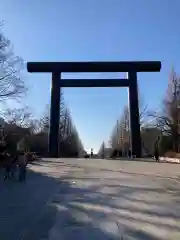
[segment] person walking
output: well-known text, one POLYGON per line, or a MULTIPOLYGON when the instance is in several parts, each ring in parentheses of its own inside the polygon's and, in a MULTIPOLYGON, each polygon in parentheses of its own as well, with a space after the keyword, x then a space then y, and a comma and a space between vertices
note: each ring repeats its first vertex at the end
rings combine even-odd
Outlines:
POLYGON ((4 169, 5 171, 4 176, 4 180, 8 179, 9 181, 11 178, 11 159, 10 155, 6 152, 4 154, 4 169))
POLYGON ((91 147, 91 158, 93 158, 93 149, 91 147))
POLYGON ((27 154, 26 154, 23 152, 21 152, 18 157, 19 174, 19 180, 20 182, 24 182, 26 179, 26 175, 27 159, 27 154))
POLYGON ((158 161, 159 163, 159 142, 160 138, 158 136, 158 138, 154 144, 154 157, 157 163, 158 161))
POLYGON ((18 155, 17 154, 13 154, 12 156, 11 169, 11 178, 12 180, 16 180, 17 167, 18 155))

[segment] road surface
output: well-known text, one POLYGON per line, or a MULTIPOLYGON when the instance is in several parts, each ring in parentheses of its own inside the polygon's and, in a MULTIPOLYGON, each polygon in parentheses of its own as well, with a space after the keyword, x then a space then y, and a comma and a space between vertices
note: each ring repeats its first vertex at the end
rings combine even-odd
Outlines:
POLYGON ((4 182, 1 178, 0 187, 0 239, 3 240, 52 240, 91 239, 95 240, 118 239, 131 239, 162 240, 180 239, 180 165, 167 163, 158 163, 152 162, 103 160, 65 159, 54 160, 52 159, 44 159, 29 166, 27 183, 9 182, 4 182))

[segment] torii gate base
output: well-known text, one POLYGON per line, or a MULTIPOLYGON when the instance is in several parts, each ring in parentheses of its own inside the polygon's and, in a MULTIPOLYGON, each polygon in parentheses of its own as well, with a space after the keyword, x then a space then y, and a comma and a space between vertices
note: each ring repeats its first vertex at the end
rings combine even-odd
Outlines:
POLYGON ((52 74, 51 102, 50 117, 49 147, 49 156, 55 158, 59 156, 59 127, 60 105, 60 93, 62 87, 129 87, 130 120, 131 136, 131 144, 132 154, 139 158, 141 157, 141 142, 140 125, 139 116, 138 95, 137 76, 137 72, 159 72, 161 68, 161 62, 157 61, 137 61, 135 62, 28 62, 27 65, 28 72, 51 72, 52 74), (128 79, 74 79, 70 79, 60 80, 62 72, 128 72, 128 79))

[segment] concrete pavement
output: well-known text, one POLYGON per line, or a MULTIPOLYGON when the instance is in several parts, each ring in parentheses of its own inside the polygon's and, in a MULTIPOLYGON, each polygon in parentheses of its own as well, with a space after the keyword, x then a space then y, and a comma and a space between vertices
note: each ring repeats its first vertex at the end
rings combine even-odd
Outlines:
POLYGON ((32 240, 87 239, 122 239, 140 239, 155 240, 162 239, 180 239, 180 165, 165 163, 126 161, 70 159, 63 159, 57 160, 47 159, 36 163, 30 166, 28 180, 26 184, 6 182, 0 184, 1 191, 0 206, 0 239, 4 240, 17 239, 32 240))

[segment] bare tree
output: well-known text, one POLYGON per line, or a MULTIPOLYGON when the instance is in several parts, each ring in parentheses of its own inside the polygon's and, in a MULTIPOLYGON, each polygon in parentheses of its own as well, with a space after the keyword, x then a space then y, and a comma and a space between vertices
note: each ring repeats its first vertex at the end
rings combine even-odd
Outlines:
POLYGON ((103 159, 105 156, 105 151, 106 145, 105 147, 105 142, 103 141, 101 145, 98 153, 99 157, 101 157, 103 159))
MULTIPOLYGON (((130 148, 130 117, 129 108, 126 104, 126 106, 124 106, 123 112, 121 116, 117 121, 116 125, 113 129, 109 142, 112 149, 121 149, 124 154, 128 154, 128 152, 130 148)), ((145 104, 141 97, 140 106, 140 125, 143 126, 147 120, 148 114, 147 116, 148 110, 147 104, 146 106, 145 104)))
POLYGON ((129 122, 128 109, 125 105, 123 112, 121 116, 117 121, 116 124, 113 129, 110 139, 109 144, 110 142, 110 147, 113 149, 119 149, 123 150, 124 148, 125 143, 129 138, 129 122))
POLYGON ((174 151, 178 152, 179 150, 179 133, 180 107, 180 78, 174 70, 173 68, 172 70, 169 78, 169 82, 167 91, 164 100, 163 98, 162 109, 159 111, 150 111, 148 114, 156 119, 156 121, 154 125, 161 130, 163 134, 170 136, 172 138, 174 151))
POLYGON ((119 144, 120 142, 119 146, 122 151, 122 153, 127 155, 128 150, 129 152, 130 144, 130 126, 129 111, 128 106, 125 106, 121 117, 119 121, 119 130, 118 134, 119 144))
POLYGON ((23 63, 22 59, 17 56, 14 55, 12 47, 10 41, 6 39, 1 30, 2 26, 0 26, 0 101, 6 100, 11 98, 15 99, 19 99, 21 97, 26 93, 27 89, 23 80, 22 80, 20 72, 22 68, 23 64, 23 63))
MULTIPOLYGON (((45 110, 42 117, 40 119, 40 123, 42 131, 46 132, 47 133, 49 132, 50 116, 50 106, 48 103, 45 108, 45 110)), ((62 122, 64 121, 65 105, 63 95, 63 93, 61 93, 60 102, 60 114, 59 119, 60 117, 60 132, 62 131, 63 125, 62 127, 62 122)))
POLYGON ((84 148, 79 136, 78 132, 75 126, 73 126, 72 132, 70 136, 71 140, 71 145, 73 149, 73 151, 77 153, 77 157, 79 155, 82 155, 82 152, 84 152, 84 148))
POLYGON ((61 115, 60 128, 60 133, 62 137, 62 139, 64 139, 69 136, 71 132, 70 130, 72 123, 69 109, 66 107, 63 112, 62 117, 61 115))
POLYGON ((158 137, 161 133, 159 129, 155 127, 151 126, 146 126, 141 129, 142 148, 142 154, 150 157, 153 156, 154 152, 154 143, 157 141, 158 137))
POLYGON ((42 127, 41 129, 41 124, 39 119, 31 118, 33 119, 29 119, 29 124, 28 124, 31 134, 36 134, 41 133, 42 127))
POLYGON ((15 108, 13 109, 9 108, 5 110, 3 115, 4 117, 4 118, 8 124, 14 124, 21 127, 29 127, 32 122, 32 114, 29 108, 27 107, 24 107, 20 108, 15 108))
MULTIPOLYGON (((60 117, 59 131, 59 135, 60 141, 59 141, 61 152, 61 154, 74 156, 77 155, 83 155, 84 151, 84 148, 80 139, 77 131, 74 125, 73 124, 72 118, 69 110, 67 106, 65 106, 65 102, 63 97, 63 93, 61 93, 60 104, 60 114, 59 119, 60 117)), ((47 137, 47 133, 49 132, 50 108, 47 104, 45 112, 40 120, 41 130, 42 133, 46 133, 43 135, 47 137)))

